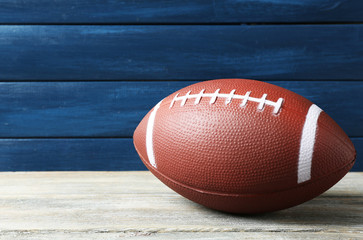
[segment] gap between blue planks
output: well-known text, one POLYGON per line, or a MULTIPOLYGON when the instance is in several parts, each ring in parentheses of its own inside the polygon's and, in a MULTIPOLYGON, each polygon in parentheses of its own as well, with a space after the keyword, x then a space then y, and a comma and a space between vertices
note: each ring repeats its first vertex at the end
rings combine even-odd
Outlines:
POLYGON ((179 80, 207 79, 240 77, 264 80, 301 80, 305 79, 324 80, 363 80, 363 25, 347 25, 277 25, 223 26, 219 25, 209 26, 205 25, 179 26, 156 25, 146 26, 110 26, 104 25, 78 26, 0 25, 0 80, 7 81, 31 80, 179 80))
MULTIPOLYGON (((0 171, 95 171, 147 170, 139 158, 134 148, 133 143, 131 138, 121 139, 113 138, 115 139, 0 139, 0 171)), ((363 138, 351 138, 358 153, 356 162, 353 168, 354 171, 363 171, 363 158, 359 153, 363 152, 363 138)))
POLYGON ((358 0, 345 1, 337 0, 312 0, 308 1, 294 0, 285 1, 277 0, 239 0, 217 1, 193 0, 186 1, 182 0, 164 1, 166 0, 140 0, 136 1, 124 0, 95 1, 81 0, 43 1, 35 0, 19 1, 0 0, 0 23, 55 23, 70 24, 79 23, 156 23, 229 23, 252 22, 280 22, 284 23, 311 22, 359 22, 363 21, 363 2, 358 0))
MULTIPOLYGON (((141 82, 137 81, 123 82, 94 82, 12 82, 0 83, 0 138, 35 137, 131 137, 137 125, 150 109, 162 99, 176 91, 195 82, 185 81, 163 81, 153 82, 149 81, 141 82)), ((326 112, 346 131, 349 136, 363 137, 363 81, 270 81, 270 83, 286 88, 307 98, 319 106, 326 112)))

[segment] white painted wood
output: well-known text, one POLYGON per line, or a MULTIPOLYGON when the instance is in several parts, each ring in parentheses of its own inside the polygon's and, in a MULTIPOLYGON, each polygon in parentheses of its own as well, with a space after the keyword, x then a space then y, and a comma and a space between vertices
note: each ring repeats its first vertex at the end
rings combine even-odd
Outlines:
POLYGON ((136 239, 232 239, 248 238, 252 239, 263 238, 284 239, 288 238, 303 239, 309 239, 320 238, 324 239, 345 238, 357 239, 363 236, 363 173, 350 173, 339 183, 320 197, 299 206, 278 212, 253 216, 233 215, 210 210, 183 198, 166 187, 148 172, 1 172, 0 177, 0 239, 118 239, 124 237, 132 237, 136 239))

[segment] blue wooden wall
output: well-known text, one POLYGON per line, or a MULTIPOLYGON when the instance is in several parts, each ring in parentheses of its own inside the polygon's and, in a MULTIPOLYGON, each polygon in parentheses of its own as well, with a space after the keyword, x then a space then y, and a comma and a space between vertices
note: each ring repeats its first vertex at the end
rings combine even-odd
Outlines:
POLYGON ((363 170, 363 107, 363 0, 297 0, 283 1, 279 0, 169 1, 164 0, 140 1, 119 0, 99 1, 75 0, 51 1, 30 0, 26 1, 0 0, 0 171, 75 170, 145 170, 134 149, 131 138, 134 129, 145 114, 162 98, 183 87, 202 80, 222 78, 249 78, 263 80, 286 88, 305 96, 321 107, 339 123, 352 139, 358 152, 357 162, 353 170, 363 170))

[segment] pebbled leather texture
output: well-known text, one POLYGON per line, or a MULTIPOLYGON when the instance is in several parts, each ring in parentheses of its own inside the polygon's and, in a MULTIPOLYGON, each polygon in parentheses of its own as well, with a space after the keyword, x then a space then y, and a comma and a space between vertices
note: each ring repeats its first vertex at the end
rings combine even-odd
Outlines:
POLYGON ((145 164, 160 180, 180 194, 192 200, 212 208, 229 212, 250 213, 271 211, 293 206, 308 200, 327 190, 343 177, 352 167, 356 152, 352 143, 344 132, 326 113, 322 112, 318 120, 311 172, 311 179, 301 184, 297 184, 297 171, 301 134, 307 112, 312 103, 298 94, 274 85, 258 81, 242 79, 223 79, 202 82, 186 87, 165 98, 156 112, 153 133, 153 146, 157 168, 149 164, 146 149, 146 129, 151 110, 141 122, 134 133, 134 143, 139 155, 145 164), (211 97, 202 97, 197 105, 194 99, 187 99, 182 106, 182 100, 175 101, 171 108, 171 103, 176 95, 199 94, 204 88, 204 93, 213 93, 220 89, 219 93, 229 94, 235 89, 234 95, 244 95, 250 91, 250 97, 261 98, 265 93, 267 100, 277 102, 280 97, 284 99, 281 109, 277 114, 273 114, 274 106, 265 105, 260 111, 258 102, 249 101, 241 108, 241 99, 233 99, 226 105, 226 98, 216 98, 214 103, 210 103, 211 97))

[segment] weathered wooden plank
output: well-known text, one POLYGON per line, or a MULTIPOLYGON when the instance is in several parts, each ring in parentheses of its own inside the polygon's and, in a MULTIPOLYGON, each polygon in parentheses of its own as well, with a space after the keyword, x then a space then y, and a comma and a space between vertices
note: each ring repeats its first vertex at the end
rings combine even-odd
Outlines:
MULTIPOLYGON (((147 170, 141 161, 134 148, 133 143, 131 138, 119 139, 114 138, 110 139, 0 139, 0 171, 69 171, 67 170, 77 171, 81 170, 85 171, 98 171, 103 170, 107 171, 118 170, 147 170)), ((359 153, 363 151, 363 138, 351 138, 358 153, 357 160, 351 171, 363 171, 363 158, 359 153)))
MULTIPOLYGON (((12 82, 0 83, 0 138, 28 137, 131 137, 137 125, 148 111, 163 98, 177 90, 195 82, 179 81, 141 82, 90 82, 12 82)), ((291 90, 308 98, 319 106, 335 119, 350 136, 363 136, 363 113, 362 109, 363 95, 363 81, 306 81, 302 82, 296 81, 273 81, 272 83, 291 90)))
POLYGON ((284 239, 289 238, 326 239, 337 238, 341 239, 352 238, 360 238, 363 230, 363 173, 350 173, 331 189, 322 195, 299 206, 273 213, 249 216, 228 214, 211 210, 183 198, 165 186, 148 172, 17 172, 13 173, 0 173, 0 207, 1 237, 12 239, 16 237, 24 239, 98 239, 102 238, 113 239, 124 237, 132 237, 139 239, 210 239, 215 236, 219 239, 238 238, 263 238, 284 239))
POLYGON ((346 1, 330 0, 301 1, 297 0, 290 1, 268 0, 258 0, 252 1, 248 0, 208 1, 199 0, 195 1, 186 1, 180 0, 168 1, 164 0, 152 1, 143 0, 133 1, 124 0, 120 1, 100 1, 78 0, 48 1, 30 0, 24 1, 0 0, 0 23, 121 23, 229 23, 252 22, 356 22, 363 21, 362 10, 363 12, 363 5, 361 1, 357 0, 346 1))
POLYGON ((137 231, 133 231, 129 232, 125 231, 109 231, 102 229, 103 230, 67 231, 58 230, 56 231, 46 231, 32 230, 20 231, 16 230, 8 231, 2 231, 0 234, 1 240, 12 240, 17 239, 28 240, 50 240, 48 239, 57 240, 71 239, 74 240, 96 240, 100 239, 117 240, 124 238, 131 238, 134 240, 163 240, 167 239, 180 240, 185 240, 196 239, 209 240, 252 239, 277 239, 281 240, 292 239, 300 239, 313 240, 317 239, 326 240, 333 240, 350 239, 354 240, 361 239, 362 232, 353 232, 355 233, 346 232, 342 233, 338 232, 333 233, 309 232, 286 232, 283 230, 279 231, 263 232, 205 232, 192 231, 188 232, 159 232, 137 231))
POLYGON ((192 80, 235 77, 244 78, 290 80, 326 80, 359 80, 363 79, 362 67, 363 63, 363 25, 347 25, 256 25, 202 26, 198 25, 188 26, 153 25, 147 26, 96 26, 54 26, 28 25, 24 26, 6 25, 0 26, 0 80, 151 80, 187 80, 192 80))

